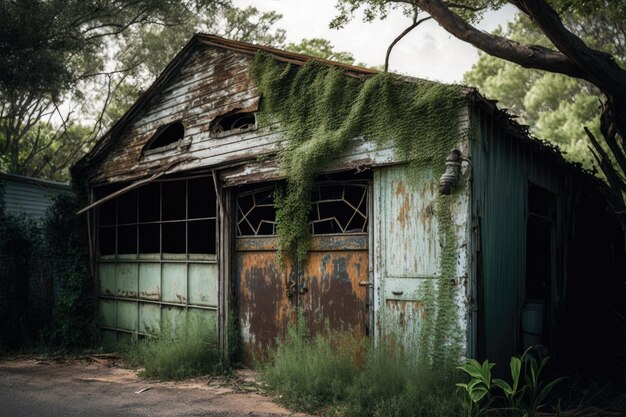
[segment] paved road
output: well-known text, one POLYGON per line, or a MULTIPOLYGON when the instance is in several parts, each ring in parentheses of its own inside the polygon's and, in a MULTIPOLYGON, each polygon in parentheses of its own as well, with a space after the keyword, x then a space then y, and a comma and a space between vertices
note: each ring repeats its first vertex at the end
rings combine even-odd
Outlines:
POLYGON ((81 362, 62 364, 29 360, 0 362, 0 417, 112 417, 145 416, 185 417, 198 416, 251 416, 264 417, 289 415, 289 412, 272 403, 268 398, 253 392, 250 384, 227 384, 222 380, 199 379, 178 383, 155 383, 136 377, 134 372, 119 368, 81 362), (140 394, 135 393, 145 388, 150 388, 140 394))

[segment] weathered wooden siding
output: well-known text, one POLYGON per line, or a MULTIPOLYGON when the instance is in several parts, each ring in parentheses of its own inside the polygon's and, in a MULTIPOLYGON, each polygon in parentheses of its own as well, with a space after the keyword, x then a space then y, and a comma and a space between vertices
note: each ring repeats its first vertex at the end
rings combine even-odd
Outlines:
MULTIPOLYGON (((201 46, 191 53, 179 71, 163 89, 153 97, 125 128, 120 137, 114 139, 114 144, 103 161, 90 168, 91 181, 96 183, 129 181, 139 178, 153 171, 175 164, 168 172, 173 173, 240 162, 248 164, 232 174, 236 177, 242 172, 267 170, 269 176, 276 177, 277 173, 275 165, 268 170, 267 163, 257 163, 258 156, 273 154, 279 150, 283 137, 275 127, 260 126, 258 130, 216 138, 210 137, 209 129, 211 121, 218 116, 237 108, 255 110, 259 102, 258 92, 247 71, 253 56, 214 47, 201 46), (159 127, 180 120, 185 127, 185 137, 177 148, 142 156, 142 149, 159 127)), ((395 159, 391 149, 381 149, 371 142, 355 138, 355 147, 336 161, 330 169, 343 169, 392 163, 395 159)))

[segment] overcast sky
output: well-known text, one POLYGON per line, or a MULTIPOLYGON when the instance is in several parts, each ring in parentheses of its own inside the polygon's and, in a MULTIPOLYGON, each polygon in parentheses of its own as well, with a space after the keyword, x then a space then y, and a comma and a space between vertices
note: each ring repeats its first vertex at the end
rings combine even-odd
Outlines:
MULTIPOLYGON (((238 7, 254 6, 263 11, 275 10, 284 16, 279 25, 287 31, 287 42, 297 42, 305 38, 319 37, 329 39, 337 50, 352 52, 357 62, 373 65, 383 64, 387 47, 411 22, 410 18, 403 16, 399 10, 383 21, 364 23, 358 18, 341 30, 330 30, 328 24, 336 14, 335 0, 233 0, 238 7)), ((394 47, 390 60, 390 70, 418 77, 447 82, 460 82, 463 75, 479 57, 474 47, 456 39, 439 27, 436 22, 428 21, 421 25, 406 36, 394 47)), ((487 13, 479 26, 483 31, 491 31, 499 25, 505 26, 514 16, 516 9, 510 5, 500 10, 487 13)))

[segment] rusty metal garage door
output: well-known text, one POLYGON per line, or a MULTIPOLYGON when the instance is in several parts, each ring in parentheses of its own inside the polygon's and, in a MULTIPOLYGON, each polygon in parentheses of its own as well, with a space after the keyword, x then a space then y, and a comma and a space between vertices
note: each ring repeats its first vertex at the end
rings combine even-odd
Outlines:
POLYGON ((299 268, 288 262, 283 270, 279 265, 276 253, 277 247, 275 213, 273 199, 273 187, 240 193, 236 197, 237 218, 236 267, 240 325, 242 336, 244 360, 249 361, 254 357, 262 359, 266 348, 285 335, 289 325, 295 324, 298 312, 302 313, 309 330, 314 334, 328 328, 336 330, 352 330, 358 338, 369 334, 368 281, 369 271, 368 196, 369 184, 361 182, 323 183, 316 188, 312 200, 313 208, 309 224, 313 235, 308 262, 299 268))

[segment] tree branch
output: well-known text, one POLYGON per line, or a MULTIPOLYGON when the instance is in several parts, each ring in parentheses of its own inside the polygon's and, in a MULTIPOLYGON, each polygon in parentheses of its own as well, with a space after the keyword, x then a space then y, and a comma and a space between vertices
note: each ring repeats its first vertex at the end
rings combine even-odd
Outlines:
POLYGON ((385 72, 388 72, 390 55, 393 48, 399 41, 411 31, 424 22, 432 18, 431 16, 426 17, 419 20, 417 20, 418 14, 418 9, 419 8, 415 7, 413 18, 413 23, 408 27, 397 37, 393 41, 388 48, 386 53, 384 69, 385 72))
POLYGON ((556 11, 546 2, 542 0, 509 0, 513 4, 530 17, 538 27, 559 50, 572 62, 585 73, 585 78, 593 83, 606 94, 624 97, 626 93, 626 71, 619 66, 611 55, 588 47, 581 39, 566 28, 556 11))
MULTIPOLYGON (((559 73, 573 77, 587 80, 587 75, 565 55, 538 45, 527 45, 496 35, 486 33, 469 24, 458 15, 452 11, 440 0, 415 0, 417 5, 432 16, 444 29, 459 39, 469 43, 491 55, 516 63, 524 67, 559 73)), ((400 2, 412 4, 411 0, 403 0, 400 2)))

